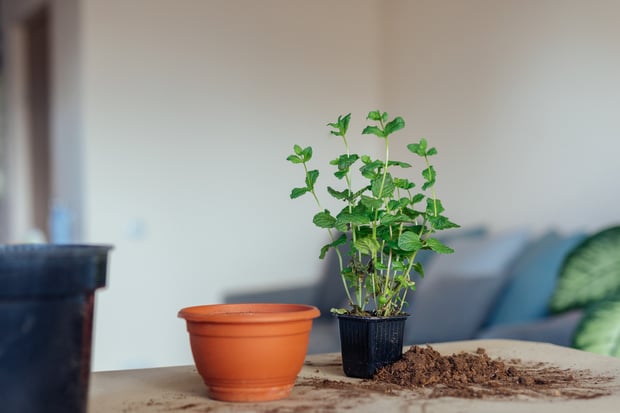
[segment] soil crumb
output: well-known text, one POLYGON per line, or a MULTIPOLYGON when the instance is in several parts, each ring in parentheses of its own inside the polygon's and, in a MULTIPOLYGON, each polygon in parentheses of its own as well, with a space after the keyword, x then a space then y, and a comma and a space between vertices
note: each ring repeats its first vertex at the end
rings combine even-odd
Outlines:
POLYGON ((403 388, 417 390, 423 389, 426 397, 432 398, 445 397, 476 398, 507 398, 521 396, 536 398, 588 399, 610 394, 611 390, 600 385, 612 381, 612 377, 593 377, 588 370, 572 370, 562 369, 542 363, 527 364, 517 360, 491 359, 484 349, 480 348, 474 353, 461 353, 444 356, 429 346, 412 346, 403 355, 402 359, 380 369, 375 374, 371 382, 379 384, 391 384, 403 388))

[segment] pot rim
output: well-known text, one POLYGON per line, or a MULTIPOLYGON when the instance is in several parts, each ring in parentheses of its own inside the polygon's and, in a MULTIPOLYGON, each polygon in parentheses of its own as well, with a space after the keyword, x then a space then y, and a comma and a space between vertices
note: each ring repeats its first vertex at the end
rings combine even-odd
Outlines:
POLYGON ((63 258, 79 256, 92 256, 98 254, 104 254, 115 248, 110 244, 54 244, 50 243, 32 244, 0 244, 0 256, 4 259, 16 258, 26 256, 31 256, 37 258, 45 257, 46 258, 63 258))
POLYGON ((398 315, 386 316, 367 316, 348 314, 333 314, 337 318, 359 320, 363 320, 369 322, 374 322, 390 320, 401 320, 406 319, 411 315, 407 313, 403 313, 398 315))
POLYGON ((192 306, 181 309, 178 313, 178 317, 190 322, 233 323, 259 323, 282 322, 302 320, 310 320, 320 316, 320 311, 315 306, 302 304, 274 303, 240 303, 238 304, 216 304, 192 306))

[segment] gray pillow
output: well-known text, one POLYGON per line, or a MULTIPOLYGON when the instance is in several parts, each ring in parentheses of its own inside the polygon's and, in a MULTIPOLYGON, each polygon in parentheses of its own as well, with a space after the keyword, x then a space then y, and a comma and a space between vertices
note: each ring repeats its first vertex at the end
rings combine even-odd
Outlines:
POLYGON ((553 293, 557 276, 564 258, 585 236, 584 234, 577 234, 570 236, 562 236, 556 232, 550 231, 539 238, 529 243, 516 262, 512 271, 508 282, 488 318, 486 326, 526 322, 546 317, 548 313, 548 302, 553 293))
POLYGON ((507 339, 543 342, 564 346, 571 346, 573 335, 583 315, 581 309, 572 311, 538 320, 514 324, 496 325, 483 330, 475 337, 478 339, 507 339))
POLYGON ((409 310, 411 316, 407 323, 405 341, 410 344, 472 339, 485 320, 488 312, 506 281, 513 260, 519 254, 529 238, 527 231, 515 230, 478 238, 455 239, 449 245, 456 250, 454 254, 440 256, 430 262, 424 279, 418 283, 417 291, 411 295, 409 310))

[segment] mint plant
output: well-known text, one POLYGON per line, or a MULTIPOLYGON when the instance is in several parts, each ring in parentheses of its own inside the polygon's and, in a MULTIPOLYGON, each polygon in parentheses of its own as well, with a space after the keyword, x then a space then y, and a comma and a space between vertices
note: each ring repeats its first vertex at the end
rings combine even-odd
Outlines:
POLYGON ((429 159, 437 154, 436 148, 429 148, 426 139, 407 145, 408 150, 422 162, 422 184, 418 191, 415 183, 407 178, 395 176, 391 171, 412 168, 411 164, 390 159, 390 140, 393 134, 405 127, 405 122, 400 116, 389 120, 387 112, 371 111, 366 118, 373 123, 363 128, 362 135, 373 135, 383 140, 385 151, 384 159, 377 160, 368 155, 351 154, 348 139, 348 131, 351 115, 339 116, 336 122, 328 124, 331 134, 341 138, 346 151, 330 162, 338 179, 343 182, 342 188, 337 189, 327 186, 327 193, 345 205, 335 214, 323 208, 317 190, 318 170, 309 167, 313 152, 311 147, 293 146, 294 153, 287 157, 287 161, 304 166, 305 185, 292 190, 289 198, 294 199, 310 193, 320 210, 313 216, 313 224, 329 232, 330 242, 321 248, 320 255, 321 260, 331 248, 337 253, 343 283, 350 309, 331 309, 335 313, 365 316, 377 316, 386 317, 402 314, 408 292, 415 290, 414 274, 424 277, 424 267, 415 259, 420 250, 430 250, 442 254, 453 253, 452 249, 431 235, 439 231, 459 226, 443 215, 444 207, 435 194, 436 171, 429 159), (363 183, 356 188, 356 180, 361 177, 363 183), (348 245, 346 256, 340 249, 348 245), (356 167, 360 174, 352 174, 356 167))

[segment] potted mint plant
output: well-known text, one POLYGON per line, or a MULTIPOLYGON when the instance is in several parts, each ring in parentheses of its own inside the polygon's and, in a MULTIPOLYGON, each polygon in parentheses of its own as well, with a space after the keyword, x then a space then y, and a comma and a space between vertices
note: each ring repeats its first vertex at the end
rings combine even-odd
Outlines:
POLYGON ((444 215, 444 206, 435 193, 436 170, 429 160, 438 153, 435 148, 429 147, 425 139, 407 145, 407 149, 421 162, 421 186, 409 178, 397 176, 393 171, 407 171, 413 164, 390 159, 390 144, 392 135, 405 127, 405 122, 400 116, 389 120, 387 112, 371 111, 366 118, 373 123, 363 128, 362 135, 373 135, 384 141, 384 159, 375 159, 369 155, 360 155, 350 151, 348 131, 351 115, 339 116, 336 122, 328 124, 331 134, 342 139, 345 151, 330 162, 336 177, 343 183, 341 188, 326 187, 327 194, 343 204, 342 209, 336 212, 323 208, 317 185, 319 171, 310 167, 313 152, 311 147, 293 146, 294 152, 286 160, 303 166, 306 185, 292 189, 290 196, 293 200, 309 193, 320 210, 313 216, 313 223, 328 232, 331 241, 320 249, 321 260, 332 248, 338 257, 341 277, 349 308, 332 309, 339 322, 343 368, 347 376, 366 378, 371 377, 378 368, 398 360, 402 355, 404 327, 407 315, 404 311, 408 292, 415 290, 415 276, 424 276, 423 266, 415 259, 420 250, 430 250, 442 254, 453 253, 452 249, 435 237, 436 232, 459 226, 444 215))

